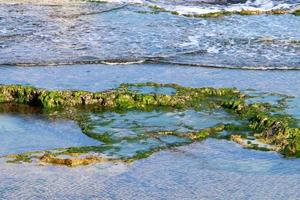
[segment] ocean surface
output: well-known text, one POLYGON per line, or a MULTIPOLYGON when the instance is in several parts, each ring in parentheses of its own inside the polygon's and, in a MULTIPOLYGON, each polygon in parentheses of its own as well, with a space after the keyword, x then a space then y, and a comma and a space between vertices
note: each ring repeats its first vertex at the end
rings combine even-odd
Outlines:
MULTIPOLYGON (((177 83, 184 86, 197 87, 235 87, 244 92, 253 91, 257 93, 277 93, 292 96, 286 111, 300 121, 300 17, 290 14, 300 8, 300 0, 114 0, 103 2, 56 0, 16 0, 8 1, 0 0, 0 84, 20 84, 55 90, 75 90, 102 91, 118 87, 122 83, 154 82, 167 83, 177 83), (226 12, 226 16, 214 17, 203 17, 199 15, 226 12), (241 15, 236 13, 246 10, 261 12, 256 15, 241 15), (269 14, 275 10, 285 10, 286 14, 269 14)), ((42 166, 30 164, 7 164, 4 159, 0 158, 0 199, 258 199, 300 199, 300 159, 286 159, 276 152, 263 152, 245 149, 230 141, 210 138, 204 141, 155 153, 151 157, 137 161, 132 164, 119 164, 106 163, 74 168, 55 166, 42 166)), ((78 146, 102 145, 84 135, 76 123, 70 120, 50 119, 38 112, 26 113, 0 111, 0 156, 15 153, 78 146)), ((113 132, 116 137, 132 133, 133 124, 139 124, 152 130, 159 130, 167 126, 171 129, 182 130, 190 125, 205 128, 221 122, 234 120, 224 113, 210 113, 191 111, 179 112, 159 112, 141 113, 129 112, 125 114, 111 113, 95 116, 102 120, 114 118, 114 122, 107 126, 97 126, 96 130, 113 132)), ((153 140, 132 145, 124 144, 124 148, 118 154, 126 154, 155 145, 153 140)))

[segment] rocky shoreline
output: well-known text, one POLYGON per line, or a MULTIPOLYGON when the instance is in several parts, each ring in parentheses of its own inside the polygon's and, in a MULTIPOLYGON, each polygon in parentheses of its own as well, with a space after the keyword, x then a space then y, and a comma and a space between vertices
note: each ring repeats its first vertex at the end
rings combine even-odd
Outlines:
POLYGON ((12 159, 8 162, 31 162, 33 158, 37 158, 39 162, 71 166, 85 165, 100 162, 115 161, 130 162, 150 156, 155 152, 174 147, 189 144, 195 141, 200 141, 208 137, 218 137, 232 140, 247 148, 259 150, 269 150, 276 151, 288 157, 300 157, 300 130, 297 126, 297 120, 284 112, 285 107, 282 99, 277 105, 262 102, 246 103, 250 97, 234 88, 195 88, 185 87, 175 84, 145 83, 139 83, 137 84, 121 84, 119 88, 101 92, 73 91, 53 91, 26 86, 16 85, 0 85, 0 107, 10 104, 24 104, 34 108, 39 108, 49 117, 67 118, 76 121, 84 134, 91 138, 103 142, 104 145, 92 147, 75 147, 57 150, 43 152, 39 152, 39 157, 36 152, 7 156, 12 159), (104 159, 102 155, 97 155, 89 156, 90 153, 102 153, 111 145, 119 144, 123 141, 129 141, 134 138, 126 137, 116 139, 106 133, 100 134, 93 131, 94 126, 84 112, 91 110, 101 110, 101 112, 112 111, 119 111, 126 112, 132 110, 139 110, 142 112, 148 112, 157 109, 180 110, 194 109, 195 110, 209 110, 213 112, 217 110, 223 110, 243 122, 239 124, 220 123, 212 127, 183 133, 169 130, 153 132, 146 132, 142 135, 135 136, 135 139, 144 138, 148 138, 160 139, 161 136, 173 136, 177 138, 184 138, 186 142, 179 142, 172 144, 150 148, 149 150, 137 151, 134 155, 122 157, 114 156, 108 159, 104 159), (145 87, 164 90, 165 89, 171 89, 175 91, 173 94, 152 92, 148 93, 142 91, 145 87), (242 139, 250 137, 258 140, 263 144, 267 144, 261 149, 259 145, 249 142, 244 143, 242 139), (71 157, 63 158, 64 155, 72 155, 71 157))

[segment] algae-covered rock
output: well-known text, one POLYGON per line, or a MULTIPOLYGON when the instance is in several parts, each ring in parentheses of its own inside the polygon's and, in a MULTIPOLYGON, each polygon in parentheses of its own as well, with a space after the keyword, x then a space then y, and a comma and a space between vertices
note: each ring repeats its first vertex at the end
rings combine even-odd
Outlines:
POLYGON ((81 157, 60 158, 48 154, 44 154, 41 158, 40 156, 40 161, 44 162, 45 163, 59 165, 63 165, 71 167, 79 166, 83 165, 87 165, 100 162, 105 162, 108 160, 103 158, 95 156, 88 156, 83 158, 81 157))
MULTIPOLYGON (((275 150, 286 156, 300 156, 300 132, 295 119, 291 116, 283 112, 284 106, 278 106, 268 103, 257 102, 251 103, 247 102, 247 96, 235 88, 195 88, 185 87, 175 84, 163 84, 151 83, 122 84, 116 89, 100 92, 76 91, 53 91, 26 86, 16 85, 0 85, 0 102, 4 106, 6 105, 23 104, 42 109, 50 117, 65 117, 76 121, 84 134, 91 138, 102 142, 104 144, 97 147, 76 147, 64 149, 63 153, 77 153, 102 152, 116 148, 124 141, 130 142, 150 138, 155 139, 162 143, 161 136, 169 136, 187 139, 173 145, 167 144, 143 151, 139 151, 132 156, 123 158, 124 161, 140 159, 148 156, 157 151, 175 146, 183 145, 223 133, 232 134, 230 139, 248 148, 263 150, 265 148, 251 143, 245 145, 243 141, 243 135, 247 134, 253 136, 259 141, 272 146, 271 150, 275 150), (116 112, 120 110, 126 112, 133 109, 145 112, 155 109, 163 109, 172 110, 184 110, 188 109, 201 110, 209 110, 214 113, 217 110, 223 110, 243 123, 237 124, 218 124, 214 126, 198 130, 193 130, 183 133, 166 129, 156 132, 146 131, 140 135, 128 137, 115 138, 108 132, 99 133, 94 131, 95 124, 86 112, 104 112, 108 110, 116 112), (176 92, 169 94, 150 92, 143 92, 144 87, 161 88, 170 88, 176 92), (138 91, 130 89, 132 87, 139 88, 138 91)), ((41 159, 43 162, 60 164, 72 166, 89 164, 100 161, 95 158, 63 158, 50 155, 44 155, 41 159)), ((16 162, 23 161, 23 162, 30 161, 30 157, 20 155, 15 158, 16 162)))
POLYGON ((299 11, 298 10, 294 11, 287 9, 275 9, 269 10, 251 9, 233 10, 231 11, 223 10, 212 12, 204 13, 200 14, 194 13, 182 13, 182 14, 177 11, 167 10, 163 8, 157 6, 153 6, 149 8, 151 8, 157 12, 168 12, 174 15, 181 15, 186 17, 203 18, 216 18, 233 15, 258 15, 265 14, 272 15, 289 14, 299 15, 299 11))
POLYGON ((116 101, 117 106, 129 108, 132 107, 134 107, 134 103, 135 103, 134 97, 133 95, 125 94, 119 94, 116 98, 115 103, 116 101))
POLYGON ((27 163, 31 163, 32 161, 29 155, 27 154, 12 154, 6 157, 8 158, 12 158, 13 160, 6 161, 9 163, 19 163, 23 162, 27 163))
POLYGON ((300 16, 300 10, 295 10, 292 14, 296 16, 300 16))
POLYGON ((33 87, 17 85, 0 85, 0 103, 18 103, 39 106, 44 108, 67 107, 82 105, 100 105, 104 107, 111 108, 119 107, 124 108, 142 108, 148 106, 167 106, 174 107, 179 104, 182 106, 191 106, 192 101, 208 96, 219 96, 232 95, 237 97, 236 90, 234 89, 224 89, 202 88, 196 89, 190 88, 186 88, 173 84, 160 85, 152 83, 145 84, 136 84, 137 87, 149 86, 154 87, 171 87, 176 89, 178 93, 174 95, 160 94, 138 94, 134 91, 131 91, 127 88, 131 85, 122 84, 118 89, 95 93, 84 91, 51 91, 43 89, 38 89, 33 87))

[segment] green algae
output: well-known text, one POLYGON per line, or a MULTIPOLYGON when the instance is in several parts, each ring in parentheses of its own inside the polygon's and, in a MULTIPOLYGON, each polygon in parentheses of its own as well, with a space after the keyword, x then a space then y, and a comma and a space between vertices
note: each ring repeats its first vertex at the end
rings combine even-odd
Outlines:
POLYGON ((30 163, 32 162, 32 158, 31 157, 29 152, 29 154, 27 153, 23 154, 20 154, 10 155, 10 158, 13 158, 13 160, 6 161, 9 163, 20 163, 22 162, 26 163, 30 163))
POLYGON ((157 5, 153 5, 149 6, 149 8, 155 11, 162 12, 167 12, 167 10, 157 5))
MULTIPOLYGON (((173 84, 168 84, 163 87, 172 87, 178 90, 175 95, 161 94, 138 94, 137 92, 128 90, 128 85, 123 85, 114 90, 95 93, 83 91, 49 91, 42 89, 37 89, 32 87, 16 85, 4 86, 0 86, 0 103, 19 103, 39 106, 44 108, 69 107, 83 105, 97 105, 105 107, 105 108, 142 109, 148 106, 158 106, 181 107, 193 107, 194 101, 198 101, 205 97, 214 96, 220 96, 225 98, 227 96, 235 96, 238 98, 237 94, 240 93, 235 89, 222 88, 218 89, 210 88, 186 88, 173 84)), ((149 83, 147 86, 156 87, 160 87, 149 83)), ((137 88, 145 85, 136 85, 137 88)))
POLYGON ((292 13, 292 14, 296 16, 300 16, 300 10, 297 10, 292 13))
MULTIPOLYGON (((288 98, 285 96, 278 100, 278 105, 264 102, 248 102, 249 96, 239 91, 235 88, 195 88, 185 87, 175 84, 151 83, 122 84, 116 89, 101 92, 73 91, 49 91, 28 86, 14 85, 0 85, 0 102, 4 106, 8 104, 25 104, 33 107, 42 109, 50 117, 62 117, 71 119, 77 122, 83 133, 90 137, 103 143, 103 145, 87 147, 73 147, 59 150, 61 151, 54 155, 60 155, 74 153, 79 153, 83 154, 91 152, 105 153, 108 152, 116 152, 120 150, 118 146, 122 141, 135 142, 152 138, 163 144, 144 150, 135 152, 134 155, 117 158, 128 162, 148 157, 154 153, 161 150, 183 145, 189 144, 195 141, 200 141, 208 137, 225 138, 229 139, 231 135, 239 135, 242 137, 253 136, 266 144, 274 145, 277 151, 286 156, 300 157, 300 131, 297 125, 296 119, 284 112, 288 98), (180 132, 167 130, 154 132, 145 130, 143 134, 132 136, 118 138, 114 138, 109 132, 97 133, 93 131, 96 125, 86 112, 127 112, 131 110, 139 110, 142 112, 148 112, 155 109, 180 110, 194 109, 195 110, 209 110, 212 112, 219 110, 223 110, 238 119, 241 123, 237 124, 220 124, 207 128, 196 130, 190 126, 188 132, 180 132), (153 93, 145 93, 141 92, 144 87, 163 88, 171 88, 175 91, 173 94, 153 93), (187 139, 182 142, 176 142, 172 144, 167 144, 160 139, 165 136, 169 136, 187 139), (129 89, 132 87, 141 88, 138 91, 129 89), (219 135, 225 132, 225 135, 219 135)), ((26 154, 20 154, 15 158, 16 162, 28 162, 31 158, 26 154)), ((266 148, 258 146, 254 144, 248 144, 248 148, 259 150, 270 150, 266 148)), ((110 119, 106 123, 110 123, 115 119, 110 119)))

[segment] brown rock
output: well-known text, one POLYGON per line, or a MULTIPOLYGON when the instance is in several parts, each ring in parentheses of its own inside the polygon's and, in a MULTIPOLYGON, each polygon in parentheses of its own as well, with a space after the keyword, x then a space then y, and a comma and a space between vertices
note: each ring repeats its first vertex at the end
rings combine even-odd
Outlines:
POLYGON ((71 167, 85 165, 87 165, 99 162, 106 161, 106 159, 100 157, 94 156, 89 156, 82 158, 75 157, 69 158, 58 158, 54 156, 47 154, 45 154, 39 159, 43 162, 51 164, 63 165, 71 167))

